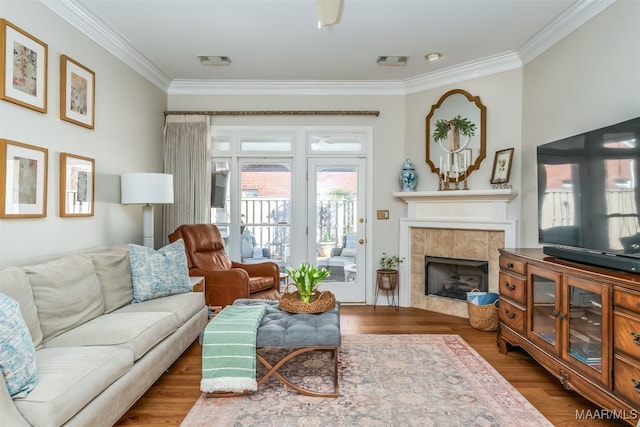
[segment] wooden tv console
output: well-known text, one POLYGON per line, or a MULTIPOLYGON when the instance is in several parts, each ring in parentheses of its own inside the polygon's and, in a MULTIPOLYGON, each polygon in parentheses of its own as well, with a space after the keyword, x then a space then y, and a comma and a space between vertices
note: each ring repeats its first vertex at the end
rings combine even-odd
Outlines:
POLYGON ((567 390, 573 390, 610 412, 610 417, 622 419, 633 425, 640 421, 640 274, 627 273, 565 261, 544 255, 541 249, 500 249, 498 346, 501 353, 506 354, 510 345, 521 347, 557 378, 567 390))

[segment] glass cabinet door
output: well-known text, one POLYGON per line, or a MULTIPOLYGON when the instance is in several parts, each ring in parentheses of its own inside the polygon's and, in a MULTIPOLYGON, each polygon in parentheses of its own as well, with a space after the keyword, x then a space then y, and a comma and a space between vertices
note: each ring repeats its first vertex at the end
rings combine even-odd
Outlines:
POLYGON ((566 314, 568 339, 564 357, 572 362, 580 361, 581 370, 597 378, 601 377, 602 381, 606 383, 606 373, 608 369, 606 357, 603 349, 608 348, 608 344, 603 342, 608 334, 604 333, 605 324, 602 309, 608 302, 608 294, 603 286, 591 282, 587 282, 571 277, 566 277, 567 293, 567 299, 563 309, 566 314))
POLYGON ((559 318, 560 282, 560 274, 553 272, 536 268, 535 266, 529 266, 528 280, 531 282, 531 288, 529 318, 529 332, 530 338, 540 344, 548 347, 557 352, 559 348, 560 330, 559 318))

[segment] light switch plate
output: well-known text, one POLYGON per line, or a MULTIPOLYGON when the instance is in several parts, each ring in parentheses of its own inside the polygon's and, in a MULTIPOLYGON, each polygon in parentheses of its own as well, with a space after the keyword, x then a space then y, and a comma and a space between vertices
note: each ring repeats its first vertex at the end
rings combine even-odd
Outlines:
POLYGON ((389 218, 389 211, 387 210, 377 210, 377 219, 382 220, 388 220, 389 218))

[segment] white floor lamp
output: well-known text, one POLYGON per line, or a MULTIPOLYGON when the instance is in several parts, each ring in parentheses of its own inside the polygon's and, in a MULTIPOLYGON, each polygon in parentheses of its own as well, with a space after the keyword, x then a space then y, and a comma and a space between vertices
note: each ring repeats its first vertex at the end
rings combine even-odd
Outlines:
POLYGON ((152 204, 164 204, 173 203, 173 176, 170 174, 154 173, 129 173, 121 175, 121 204, 143 204, 143 245, 147 247, 154 248, 154 229, 153 208, 152 204))

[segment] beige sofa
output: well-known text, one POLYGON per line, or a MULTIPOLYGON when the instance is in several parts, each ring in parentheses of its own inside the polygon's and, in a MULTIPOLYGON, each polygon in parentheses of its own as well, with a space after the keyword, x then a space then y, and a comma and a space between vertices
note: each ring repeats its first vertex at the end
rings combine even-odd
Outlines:
POLYGON ((189 292, 133 303, 133 288, 128 245, 109 248, 92 249, 71 254, 4 267, 0 271, 0 292, 17 301, 36 350, 37 384, 24 398, 11 398, 4 377, 0 374, 0 426, 112 426, 197 338, 207 322, 207 310, 202 292, 189 292))

